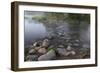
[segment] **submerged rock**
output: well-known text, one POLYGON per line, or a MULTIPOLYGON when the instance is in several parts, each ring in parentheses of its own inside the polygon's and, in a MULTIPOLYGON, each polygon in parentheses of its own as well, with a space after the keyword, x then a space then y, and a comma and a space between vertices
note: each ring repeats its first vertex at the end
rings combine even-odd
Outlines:
POLYGON ((26 61, 36 61, 38 57, 37 55, 29 55, 26 57, 26 61))
POLYGON ((29 52, 29 54, 33 54, 37 51, 34 49, 30 49, 29 52))
POLYGON ((64 46, 62 45, 57 46, 60 48, 64 48, 64 46))
POLYGON ((70 53, 65 50, 67 49, 61 48, 57 48, 56 50, 59 55, 64 56, 68 56, 69 54, 70 53))
POLYGON ((38 59, 40 61, 45 60, 49 60, 54 59, 56 55, 54 50, 51 50, 49 51, 45 54, 40 56, 38 59))
POLYGON ((75 43, 72 45, 76 46, 80 46, 80 44, 79 43, 75 43))
POLYGON ((80 40, 76 39, 75 42, 80 42, 80 40))
POLYGON ((90 48, 90 44, 83 44, 83 46, 81 47, 86 48, 90 48))

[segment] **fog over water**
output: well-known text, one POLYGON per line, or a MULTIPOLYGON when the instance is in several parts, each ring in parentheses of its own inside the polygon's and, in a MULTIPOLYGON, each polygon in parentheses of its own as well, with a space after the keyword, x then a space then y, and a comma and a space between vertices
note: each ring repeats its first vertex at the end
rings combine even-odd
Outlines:
POLYGON ((24 36, 25 42, 26 46, 27 45, 32 43, 34 39, 40 38, 44 38, 46 35, 47 34, 45 26, 43 24, 30 19, 25 19, 25 27, 24 30, 25 28, 24 33, 25 38, 24 36))
MULTIPOLYGON (((26 47, 32 44, 34 40, 39 39, 46 37, 48 33, 47 28, 44 24, 45 23, 41 23, 37 21, 32 19, 32 17, 41 16, 45 13, 41 12, 34 12, 28 11, 30 12, 25 12, 24 21, 25 21, 24 24, 24 35, 25 47, 26 47)), ((76 32, 80 34, 80 38, 83 42, 84 44, 85 42, 86 46, 90 46, 89 42, 90 44, 90 26, 87 27, 88 26, 84 26, 87 28, 80 29, 82 28, 76 28, 72 27, 71 29, 78 29, 81 31, 73 31, 74 32, 76 32)), ((56 28, 58 28, 65 27, 62 29, 69 33, 72 33, 73 32, 69 30, 70 29, 68 29, 70 25, 69 26, 67 22, 66 25, 66 27, 62 25, 56 28)), ((87 24, 83 22, 82 25, 87 24)), ((61 23, 64 24, 66 23, 61 23)))

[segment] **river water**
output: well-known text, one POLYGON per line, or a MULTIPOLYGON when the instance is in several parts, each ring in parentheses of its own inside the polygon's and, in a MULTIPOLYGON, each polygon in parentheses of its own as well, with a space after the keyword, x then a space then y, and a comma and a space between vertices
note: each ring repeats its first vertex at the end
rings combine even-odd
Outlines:
POLYGON ((34 40, 44 38, 47 34, 46 28, 43 24, 38 22, 31 19, 25 19, 24 33, 24 36, 25 46, 31 45, 34 40))
MULTIPOLYGON (((25 47, 29 47, 27 46, 32 45, 32 43, 35 41, 33 40, 40 39, 44 38, 48 35, 47 28, 44 24, 32 19, 30 16, 29 18, 25 18, 24 22, 25 20, 24 25, 24 39, 25 47)), ((70 28, 73 30, 74 33, 75 32, 76 32, 81 36, 79 38, 82 40, 85 46, 89 47, 90 46, 89 42, 90 44, 90 26, 87 27, 86 25, 86 27, 82 29, 81 28, 77 28, 81 30, 77 31, 75 31, 72 29, 76 29, 73 27, 70 28)), ((68 30, 67 31, 68 33, 72 33, 73 32, 72 31, 68 30)), ((69 27, 69 26, 67 23, 66 29, 68 29, 69 27)), ((83 26, 85 23, 82 23, 83 26)))

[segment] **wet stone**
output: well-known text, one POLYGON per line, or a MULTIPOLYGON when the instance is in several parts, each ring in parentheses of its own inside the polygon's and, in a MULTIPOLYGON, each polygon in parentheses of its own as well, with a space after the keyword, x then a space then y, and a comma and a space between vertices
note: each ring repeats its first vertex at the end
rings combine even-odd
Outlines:
POLYGON ((40 48, 38 51, 38 53, 44 54, 48 51, 44 48, 40 48))
POLYGON ((62 48, 57 48, 56 50, 59 55, 63 56, 67 56, 67 52, 66 49, 62 48))
POLYGON ((37 51, 34 49, 30 49, 29 52, 29 54, 33 54, 37 51))
POLYGON ((36 61, 38 57, 37 55, 29 55, 26 57, 26 61, 36 61))
POLYGON ((54 59, 56 55, 54 50, 51 50, 46 53, 47 54, 41 55, 38 59, 39 61, 46 60, 50 60, 54 59))

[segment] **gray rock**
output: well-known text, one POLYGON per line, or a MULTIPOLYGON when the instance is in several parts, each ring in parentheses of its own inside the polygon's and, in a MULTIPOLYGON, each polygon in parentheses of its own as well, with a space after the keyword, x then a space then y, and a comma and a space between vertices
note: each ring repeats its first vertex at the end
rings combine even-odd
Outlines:
POLYGON ((73 55, 76 55, 76 52, 75 51, 71 51, 69 52, 73 55))
POLYGON ((32 47, 33 46, 34 47, 36 47, 38 43, 37 42, 33 43, 32 47))
POLYGON ((74 41, 79 42, 81 41, 77 39, 77 40, 74 41))
POLYGON ((41 46, 41 41, 39 41, 34 43, 33 44, 32 46, 34 47, 37 47, 41 46))
POLYGON ((79 43, 75 43, 72 45, 76 46, 80 46, 80 44, 79 43))
POLYGON ((42 47, 46 47, 44 48, 48 47, 49 43, 49 40, 48 39, 44 39, 42 43, 42 47))
POLYGON ((39 53, 44 54, 48 51, 44 48, 40 48, 38 51, 39 53))
POLYGON ((55 48, 53 47, 55 46, 51 45, 47 48, 55 48))
POLYGON ((61 48, 65 47, 62 45, 57 46, 60 48, 61 48))
POLYGON ((33 54, 37 51, 34 49, 30 49, 29 52, 29 54, 33 54))
POLYGON ((57 48, 56 50, 59 55, 64 56, 68 56, 70 54, 69 51, 68 53, 66 49, 62 48, 57 48))
POLYGON ((36 47, 33 49, 38 50, 42 47, 36 47))
POLYGON ((67 46, 66 50, 71 50, 72 48, 69 44, 68 47, 67 46))
POLYGON ((45 54, 40 56, 38 59, 40 61, 45 60, 49 60, 54 59, 56 55, 54 50, 51 50, 49 51, 45 54))
POLYGON ((88 44, 83 44, 83 48, 90 48, 90 45, 88 44))
POLYGON ((38 57, 37 55, 29 55, 26 57, 26 61, 36 61, 38 57))

